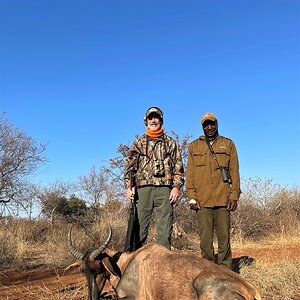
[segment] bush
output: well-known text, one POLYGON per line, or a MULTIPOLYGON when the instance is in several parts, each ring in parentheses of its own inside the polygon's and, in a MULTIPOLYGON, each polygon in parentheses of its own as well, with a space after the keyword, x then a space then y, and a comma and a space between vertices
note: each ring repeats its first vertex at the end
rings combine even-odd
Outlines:
POLYGON ((260 179, 250 179, 245 184, 244 190, 241 197, 237 211, 232 214, 233 237, 237 238, 241 241, 246 238, 257 239, 274 234, 282 233, 287 234, 294 234, 295 228, 299 228, 300 224, 300 194, 299 189, 293 188, 294 189, 283 188, 277 184, 273 184, 272 180, 267 180, 263 181, 260 179))

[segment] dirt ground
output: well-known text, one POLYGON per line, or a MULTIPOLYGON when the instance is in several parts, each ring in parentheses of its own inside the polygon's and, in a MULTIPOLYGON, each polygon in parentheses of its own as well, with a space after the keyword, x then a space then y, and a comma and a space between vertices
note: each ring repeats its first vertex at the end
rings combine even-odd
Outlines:
MULTIPOLYGON (((12 270, 8 270, 0 272, 0 300, 30 300, 40 299, 39 295, 48 291, 60 294, 67 290, 72 290, 77 286, 85 283, 85 279, 77 269, 66 271, 62 268, 56 268, 49 270, 39 268, 22 272, 12 270)), ((284 249, 274 247, 254 249, 246 249, 233 251, 234 265, 235 271, 238 272, 240 263, 241 261, 245 265, 250 264, 261 259, 268 259, 271 263, 283 259, 287 255, 292 258, 300 259, 300 253, 299 246, 291 246, 284 249)))

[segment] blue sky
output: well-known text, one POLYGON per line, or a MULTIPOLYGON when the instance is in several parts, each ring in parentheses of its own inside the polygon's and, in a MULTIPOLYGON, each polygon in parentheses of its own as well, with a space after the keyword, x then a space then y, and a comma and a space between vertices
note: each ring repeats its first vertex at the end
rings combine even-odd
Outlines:
POLYGON ((190 134, 195 140, 202 132, 199 121, 204 112, 214 112, 218 117, 220 134, 232 138, 238 148, 241 178, 266 178, 283 185, 300 186, 300 132, 299 85, 300 81, 299 46, 299 15, 300 2, 296 0, 201 0, 195 1, 65 0, 0 0, 1 19, 0 110, 16 126, 35 138, 38 142, 48 143, 46 155, 49 162, 41 168, 36 180, 45 185, 56 180, 74 181, 80 176, 86 175, 93 166, 101 166, 116 155, 116 150, 120 143, 132 143, 135 135, 144 133, 143 115, 149 106, 159 106, 164 112, 164 126, 167 131, 172 130, 181 135, 190 134))

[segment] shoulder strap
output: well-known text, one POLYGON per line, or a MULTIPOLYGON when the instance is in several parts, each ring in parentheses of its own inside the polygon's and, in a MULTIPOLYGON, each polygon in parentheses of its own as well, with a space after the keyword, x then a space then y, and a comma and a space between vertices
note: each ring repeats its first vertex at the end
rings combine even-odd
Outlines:
POLYGON ((146 136, 146 157, 150 158, 148 156, 148 147, 149 139, 147 134, 146 136))
POLYGON ((213 151, 212 147, 210 143, 206 138, 205 140, 206 142, 210 151, 212 156, 215 160, 219 169, 221 169, 219 164, 217 160, 217 158, 214 151, 213 151))
POLYGON ((225 168, 220 166, 217 160, 217 158, 213 150, 211 145, 207 139, 205 139, 205 140, 212 155, 215 160, 218 167, 221 173, 221 175, 223 179, 224 182, 228 182, 228 183, 231 188, 232 184, 232 183, 230 175, 228 171, 227 170, 227 173, 225 168), (223 173, 223 172, 226 172, 225 176, 223 173), (225 179, 226 178, 228 179, 225 179))
MULTIPOLYGON (((162 139, 164 147, 164 148, 166 154, 166 158, 169 154, 167 151, 166 143, 165 138, 165 134, 163 134, 162 139)), ((150 158, 148 156, 148 151, 149 145, 148 147, 149 139, 148 135, 146 135, 146 157, 150 158)))
POLYGON ((166 158, 169 154, 167 151, 166 143, 165 138, 165 134, 163 134, 163 138, 164 148, 166 154, 166 158))

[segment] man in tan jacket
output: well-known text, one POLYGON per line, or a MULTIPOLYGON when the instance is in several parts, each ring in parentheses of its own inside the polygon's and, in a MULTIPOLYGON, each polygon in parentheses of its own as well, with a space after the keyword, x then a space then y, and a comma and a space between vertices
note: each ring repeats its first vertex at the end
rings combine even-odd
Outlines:
POLYGON ((199 225, 201 254, 205 258, 218 264, 230 269, 232 268, 232 256, 230 242, 230 212, 235 211, 240 194, 240 182, 238 156, 233 141, 218 134, 218 124, 217 119, 213 113, 206 113, 201 117, 201 122, 204 134, 194 141, 189 145, 186 178, 186 184, 187 194, 190 200, 190 208, 196 211, 199 225), (215 230, 218 243, 218 254, 216 259, 213 244, 213 236, 215 230))

